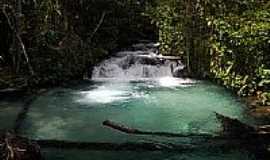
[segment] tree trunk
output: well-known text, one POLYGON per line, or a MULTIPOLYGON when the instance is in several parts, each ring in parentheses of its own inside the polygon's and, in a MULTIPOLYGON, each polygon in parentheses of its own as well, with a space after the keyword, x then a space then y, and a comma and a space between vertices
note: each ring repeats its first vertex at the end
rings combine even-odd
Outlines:
POLYGON ((21 64, 21 48, 19 40, 16 36, 21 34, 21 22, 20 18, 22 13, 22 1, 20 0, 15 0, 15 5, 14 3, 15 9, 15 16, 14 31, 15 29, 14 36, 14 43, 16 43, 12 46, 15 46, 15 52, 16 58, 17 58, 15 63, 17 64, 14 66, 16 66, 15 71, 17 73, 19 73, 21 64))
POLYGON ((107 120, 103 122, 103 125, 119 131, 129 134, 146 135, 160 136, 167 137, 201 137, 210 138, 214 137, 213 135, 209 134, 200 133, 196 134, 191 133, 189 134, 173 133, 169 132, 159 132, 145 131, 133 128, 131 128, 127 126, 121 124, 108 120, 107 120))

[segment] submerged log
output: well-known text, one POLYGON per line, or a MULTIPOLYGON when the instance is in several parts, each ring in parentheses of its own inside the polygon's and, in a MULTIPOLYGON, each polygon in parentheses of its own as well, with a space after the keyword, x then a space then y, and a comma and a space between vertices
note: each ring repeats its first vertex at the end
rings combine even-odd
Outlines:
POLYGON ((209 138, 214 137, 213 135, 204 133, 192 134, 194 133, 184 134, 179 133, 163 132, 159 132, 143 131, 138 129, 132 128, 129 127, 115 122, 108 120, 107 120, 103 122, 103 125, 116 130, 129 134, 146 135, 160 136, 167 137, 207 137, 209 138))

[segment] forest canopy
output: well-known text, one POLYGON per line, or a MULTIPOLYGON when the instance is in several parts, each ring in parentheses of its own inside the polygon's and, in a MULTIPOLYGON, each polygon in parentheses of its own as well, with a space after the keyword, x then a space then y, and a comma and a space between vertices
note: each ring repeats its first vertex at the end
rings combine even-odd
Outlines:
POLYGON ((264 99, 262 103, 266 103, 269 96, 268 89, 269 91, 270 65, 270 38, 270 5, 269 1, 261 1, 247 0, 243 1, 233 0, 209 0, 203 1, 199 0, 195 1, 189 0, 159 0, 146 8, 146 14, 159 29, 159 40, 162 44, 160 49, 163 54, 182 54, 187 57, 187 64, 191 73, 197 76, 208 76, 213 79, 226 86, 237 90, 239 95, 251 95, 258 91, 263 93, 264 99))

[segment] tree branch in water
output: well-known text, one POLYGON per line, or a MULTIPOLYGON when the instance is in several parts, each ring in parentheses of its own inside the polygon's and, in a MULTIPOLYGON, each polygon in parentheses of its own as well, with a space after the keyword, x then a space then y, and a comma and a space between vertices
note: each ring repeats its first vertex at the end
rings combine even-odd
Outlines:
POLYGON ((177 133, 163 132, 159 132, 143 131, 138 129, 132 128, 129 127, 115 122, 108 120, 107 120, 103 122, 103 125, 116 130, 129 134, 146 135, 160 136, 167 137, 210 137, 208 138, 214 137, 213 135, 204 133, 192 134, 194 133, 185 134, 177 133))

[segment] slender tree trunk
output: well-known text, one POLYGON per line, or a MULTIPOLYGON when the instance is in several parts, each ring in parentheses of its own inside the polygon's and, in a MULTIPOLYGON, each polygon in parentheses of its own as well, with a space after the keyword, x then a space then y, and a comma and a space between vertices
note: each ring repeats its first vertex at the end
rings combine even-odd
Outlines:
POLYGON ((192 40, 191 36, 192 36, 191 30, 190 26, 191 28, 191 15, 192 17, 191 12, 191 0, 187 0, 186 3, 186 8, 185 23, 183 24, 185 24, 184 28, 185 26, 185 31, 184 31, 186 35, 185 34, 186 44, 185 48, 186 48, 187 65, 187 69, 189 74, 191 73, 191 66, 190 62, 191 54, 191 40, 192 40))
MULTIPOLYGON (((21 37, 21 26, 22 6, 22 0, 16 0, 14 1, 15 11, 14 12, 15 20, 13 27, 11 23, 10 22, 10 27, 12 28, 14 33, 13 38, 13 46, 15 47, 14 58, 15 72, 18 73, 19 73, 21 64, 22 54, 24 57, 29 71, 32 76, 34 75, 34 71, 30 63, 29 57, 26 51, 26 49, 21 37)), ((9 19, 8 15, 7 18, 8 19, 9 19)))
POLYGON ((22 3, 21 5, 22 1, 20 0, 15 0, 15 21, 14 25, 16 32, 14 33, 15 45, 14 45, 16 49, 16 53, 15 53, 17 58, 16 61, 16 67, 15 72, 18 73, 19 73, 20 69, 21 61, 21 51, 20 46, 19 42, 20 43, 17 37, 17 33, 18 34, 20 35, 21 29, 20 30, 21 26, 21 23, 20 18, 22 11, 22 3))

